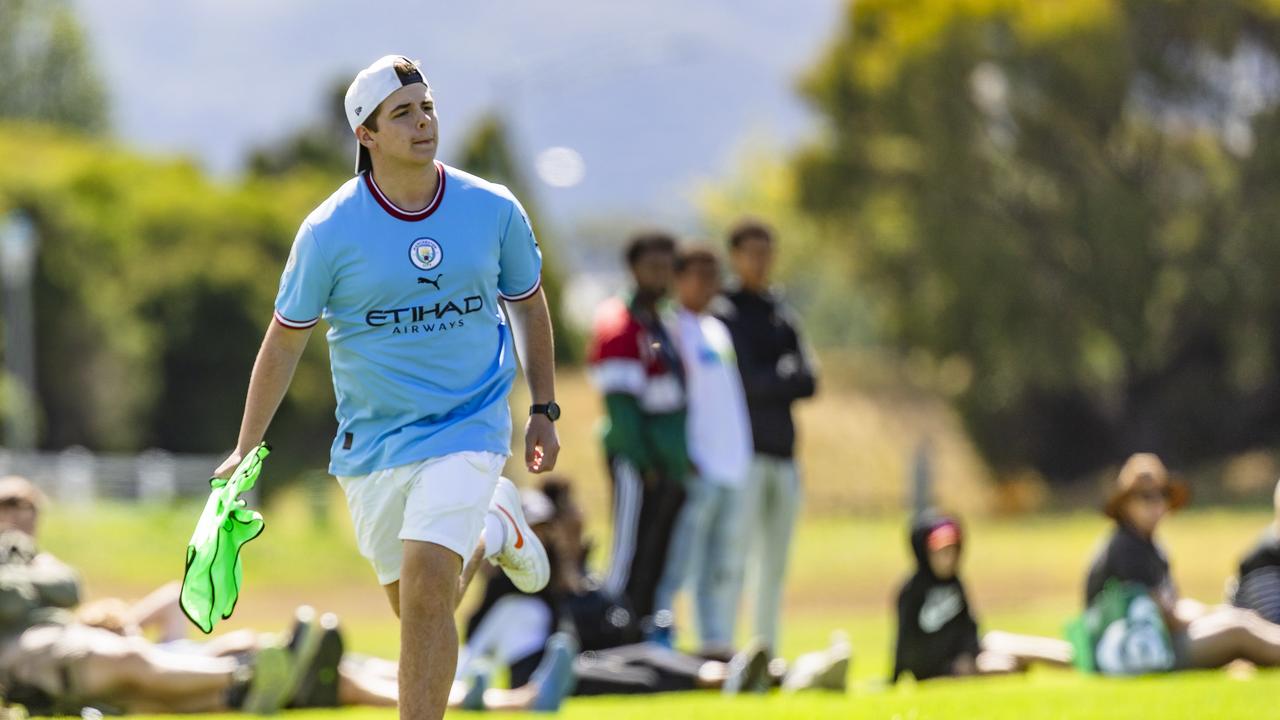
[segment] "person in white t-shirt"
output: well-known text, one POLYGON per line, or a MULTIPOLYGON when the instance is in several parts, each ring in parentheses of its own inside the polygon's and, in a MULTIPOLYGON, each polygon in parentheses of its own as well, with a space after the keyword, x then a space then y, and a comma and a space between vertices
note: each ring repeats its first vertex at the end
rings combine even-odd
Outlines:
POLYGON ((713 252, 692 248, 677 256, 675 292, 679 307, 675 340, 686 372, 688 400, 687 433, 689 453, 694 469, 689 482, 687 501, 677 522, 662 580, 657 591, 657 609, 670 611, 676 594, 689 581, 693 586, 701 656, 722 659, 731 656, 744 568, 745 522, 745 486, 753 453, 750 422, 731 335, 725 325, 706 310, 720 290, 720 264, 713 252))

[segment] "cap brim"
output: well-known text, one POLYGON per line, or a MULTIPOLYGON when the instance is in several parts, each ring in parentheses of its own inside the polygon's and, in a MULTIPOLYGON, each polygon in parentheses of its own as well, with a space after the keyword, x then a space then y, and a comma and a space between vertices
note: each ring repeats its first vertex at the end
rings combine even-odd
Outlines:
POLYGON ((372 169, 370 156, 366 147, 357 142, 357 157, 355 167, 355 173, 358 175, 372 169))

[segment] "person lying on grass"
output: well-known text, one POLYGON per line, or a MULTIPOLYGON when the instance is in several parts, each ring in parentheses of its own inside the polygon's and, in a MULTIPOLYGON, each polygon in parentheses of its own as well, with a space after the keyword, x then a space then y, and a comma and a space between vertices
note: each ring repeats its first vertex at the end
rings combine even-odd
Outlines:
MULTIPOLYGON (((250 630, 234 631, 205 642, 186 640, 186 619, 178 608, 178 584, 165 585, 137 604, 109 597, 81 606, 79 578, 74 569, 36 547, 40 513, 47 500, 25 477, 0 477, 0 685, 8 702, 23 704, 31 714, 78 713, 86 706, 114 712, 172 713, 225 711, 272 712, 284 707, 396 706, 397 700, 396 662, 345 654, 336 616, 319 615, 305 605, 297 611, 290 631, 271 635, 250 630), (154 643, 142 634, 150 628, 159 640, 154 643)), ((483 543, 476 550, 459 580, 459 598, 483 558, 483 543)))
POLYGON ((1156 538, 1157 529, 1166 516, 1186 505, 1190 493, 1184 483, 1172 479, 1160 458, 1153 454, 1140 453, 1131 456, 1120 471, 1103 512, 1115 522, 1113 528, 1091 565, 1086 581, 1085 596, 1086 608, 1102 594, 1109 582, 1135 583, 1145 588, 1159 607, 1170 636, 1173 654, 1173 669, 1199 669, 1220 667, 1237 660, 1245 660, 1261 666, 1280 666, 1280 625, 1269 622, 1251 610, 1224 605, 1213 607, 1180 596, 1170 571, 1170 560, 1156 538))
POLYGON ((963 538, 961 528, 955 517, 925 512, 912 523, 910 541, 918 569, 901 589, 896 602, 898 627, 892 683, 908 672, 918 681, 941 677, 1022 672, 1034 661, 1063 666, 1071 663, 1071 646, 1063 640, 990 632, 980 639, 977 625, 970 608, 964 586, 958 575, 963 538))
POLYGON ((1234 588, 1229 594, 1232 604, 1240 608, 1250 610, 1272 623, 1280 623, 1280 482, 1277 482, 1273 497, 1275 515, 1253 547, 1241 560, 1234 588))
POLYGON ((331 649, 337 634, 315 626, 268 638, 265 643, 255 632, 250 648, 243 637, 208 644, 207 650, 193 652, 174 642, 181 633, 171 626, 178 594, 168 585, 136 605, 108 599, 81 610, 79 577, 75 570, 48 553, 39 551, 35 538, 41 509, 47 502, 43 494, 24 477, 0 477, 0 684, 7 702, 24 705, 30 714, 78 713, 87 706, 110 712, 180 713, 237 710, 268 713, 290 703, 300 706, 314 706, 317 694, 336 684, 336 658, 332 676, 326 670, 326 647, 331 649), (141 634, 146 625, 154 625, 166 643, 154 643, 141 634))
MULTIPOLYGON (((518 594, 500 575, 489 579, 484 598, 468 625, 468 633, 450 703, 452 707, 495 710, 555 710, 565 695, 643 694, 704 689, 731 693, 764 691, 783 680, 781 668, 770 669, 769 653, 762 643, 753 643, 727 663, 681 653, 652 643, 638 643, 639 624, 622 599, 608 596, 585 570, 586 546, 582 536, 583 518, 567 483, 551 479, 541 489, 523 492, 525 515, 548 550, 553 576, 547 590, 534 596, 518 594), (512 689, 486 688, 493 665, 507 666, 512 689)), ((783 686, 792 689, 821 688, 844 690, 849 661, 848 642, 838 642, 829 650, 799 659, 787 675, 783 686)))

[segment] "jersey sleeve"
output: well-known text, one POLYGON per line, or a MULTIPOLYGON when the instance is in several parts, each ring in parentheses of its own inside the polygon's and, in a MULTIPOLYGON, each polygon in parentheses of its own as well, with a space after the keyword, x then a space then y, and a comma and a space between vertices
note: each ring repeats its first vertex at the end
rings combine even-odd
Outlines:
POLYGON ((518 201, 510 195, 510 205, 500 241, 498 292, 501 298, 508 301, 518 301, 526 299, 536 294, 541 285, 542 256, 527 215, 518 201))
POLYGON ((317 323, 329 298, 333 282, 332 273, 318 245, 310 223, 304 223, 297 234, 281 278, 279 290, 275 304, 274 318, 283 326, 295 329, 310 328, 317 323))

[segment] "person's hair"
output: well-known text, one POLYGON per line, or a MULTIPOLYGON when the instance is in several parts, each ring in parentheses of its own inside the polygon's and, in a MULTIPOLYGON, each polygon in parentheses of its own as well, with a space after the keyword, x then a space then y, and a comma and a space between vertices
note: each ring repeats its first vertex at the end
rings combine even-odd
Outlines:
MULTIPOLYGON (((407 59, 402 59, 392 64, 402 84, 408 78, 415 74, 420 76, 421 72, 412 62, 407 59)), ((377 132, 378 128, 378 123, 377 118, 381 108, 381 102, 369 115, 362 125, 371 132, 377 132)))
POLYGON ((677 275, 682 274, 699 266, 707 266, 716 270, 719 266, 719 260, 713 252, 704 247, 695 247, 681 251, 676 257, 674 268, 677 275))
POLYGON ((673 236, 663 231, 643 231, 632 236, 626 245, 625 256, 628 266, 633 267, 646 255, 653 253, 660 253, 675 254, 676 248, 676 242, 673 236))
POLYGON ((556 517, 560 517, 565 511, 571 499, 572 489, 569 481, 558 476, 552 476, 543 481, 539 489, 551 502, 555 509, 556 517))
POLYGON ((14 475, 0 477, 0 501, 12 498, 19 498, 29 501, 37 510, 45 508, 48 499, 43 492, 25 477, 14 475))
POLYGON ((762 239, 771 244, 775 238, 772 228, 762 221, 754 218, 745 218, 736 222, 730 230, 728 236, 728 245, 731 250, 737 250, 747 241, 751 239, 762 239))

